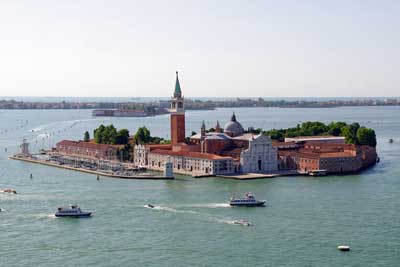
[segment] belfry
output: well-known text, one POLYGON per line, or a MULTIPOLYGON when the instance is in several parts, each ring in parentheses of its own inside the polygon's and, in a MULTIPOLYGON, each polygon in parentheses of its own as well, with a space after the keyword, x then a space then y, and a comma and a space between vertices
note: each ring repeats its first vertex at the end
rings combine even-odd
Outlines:
POLYGON ((181 89, 178 76, 178 72, 176 70, 176 80, 174 93, 171 99, 171 107, 170 111, 171 117, 170 121, 171 125, 171 144, 174 145, 181 143, 185 141, 185 117, 184 100, 181 89))

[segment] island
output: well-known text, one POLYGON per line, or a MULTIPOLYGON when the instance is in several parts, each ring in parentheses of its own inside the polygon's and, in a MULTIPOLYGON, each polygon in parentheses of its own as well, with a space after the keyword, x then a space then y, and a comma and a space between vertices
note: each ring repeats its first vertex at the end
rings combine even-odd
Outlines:
POLYGON ((267 130, 251 127, 245 130, 234 113, 222 128, 219 121, 215 121, 215 127, 206 129, 204 120, 198 132, 192 131, 191 136, 186 136, 185 123, 186 102, 182 96, 182 92, 177 72, 174 92, 170 102, 170 141, 152 135, 146 127, 140 127, 132 136, 127 129, 117 129, 112 125, 101 125, 94 130, 92 138, 87 130, 83 135, 83 140, 64 140, 57 143, 55 147, 38 155, 34 155, 29 152, 29 144, 23 142, 21 152, 11 158, 16 159, 100 174, 121 178, 136 177, 136 173, 145 170, 166 171, 199 177, 213 176, 236 179, 248 179, 267 178, 285 175, 317 175, 342 174, 358 172, 375 164, 379 159, 376 152, 376 136, 374 130, 361 126, 357 123, 334 122, 327 124, 320 122, 305 122, 292 128, 267 130))

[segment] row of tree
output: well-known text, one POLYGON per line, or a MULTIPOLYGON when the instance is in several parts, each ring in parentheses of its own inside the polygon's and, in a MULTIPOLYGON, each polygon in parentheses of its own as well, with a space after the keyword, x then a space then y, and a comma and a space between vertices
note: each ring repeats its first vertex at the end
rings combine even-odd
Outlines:
MULTIPOLYGON (((94 130, 94 141, 99 144, 125 145, 129 143, 129 132, 127 129, 123 129, 117 130, 112 124, 107 126, 106 127, 102 123, 99 127, 94 130)), ((148 144, 150 143, 155 144, 166 144, 170 143, 170 140, 165 140, 164 138, 151 136, 150 130, 143 126, 139 128, 133 136, 133 144, 148 144)), ((90 142, 90 135, 87 130, 84 134, 84 142, 90 142)))
POLYGON ((309 121, 296 125, 298 126, 293 128, 279 129, 273 129, 268 131, 264 131, 261 129, 256 129, 250 128, 248 132, 258 133, 262 132, 270 137, 275 140, 283 141, 285 137, 310 136, 330 135, 337 136, 344 136, 346 140, 346 143, 360 145, 367 145, 371 146, 376 147, 376 135, 374 130, 366 127, 362 127, 357 123, 348 124, 344 122, 333 122, 326 124, 316 121, 313 122, 309 121))
MULTIPOLYGON (((99 127, 94 130, 94 141, 99 144, 106 144, 121 145, 128 144, 129 140, 129 132, 127 129, 123 129, 117 130, 113 125, 113 124, 106 126, 105 127, 102 123, 99 127)), ((90 141, 90 135, 88 131, 86 131, 84 135, 84 141, 86 142, 90 141)))

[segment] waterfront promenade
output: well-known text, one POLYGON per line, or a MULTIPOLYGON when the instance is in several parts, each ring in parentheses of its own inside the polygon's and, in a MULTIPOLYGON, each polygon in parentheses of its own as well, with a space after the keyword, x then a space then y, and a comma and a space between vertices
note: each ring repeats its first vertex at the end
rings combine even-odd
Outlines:
POLYGON ((116 172, 105 172, 97 170, 92 170, 79 167, 76 167, 64 164, 62 165, 39 159, 31 157, 26 157, 14 155, 10 157, 10 159, 23 161, 31 163, 44 165, 53 167, 66 169, 76 171, 92 174, 102 176, 113 178, 128 179, 141 179, 164 180, 168 180, 175 179, 172 177, 166 177, 159 175, 142 175, 138 174, 136 175, 134 174, 130 175, 120 174, 116 172))

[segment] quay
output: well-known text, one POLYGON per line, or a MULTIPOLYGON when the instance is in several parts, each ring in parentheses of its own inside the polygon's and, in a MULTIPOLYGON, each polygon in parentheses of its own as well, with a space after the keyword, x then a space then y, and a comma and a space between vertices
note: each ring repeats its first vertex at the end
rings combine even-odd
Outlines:
POLYGON ((165 177, 167 176, 155 175, 147 173, 148 175, 133 174, 135 175, 127 175, 123 173, 113 172, 102 172, 104 171, 85 169, 85 168, 69 166, 64 164, 63 165, 36 158, 24 156, 15 155, 10 157, 10 159, 23 161, 26 162, 39 164, 53 167, 71 170, 92 174, 108 177, 115 178, 126 179, 130 179, 153 180, 171 180, 175 178, 171 176, 165 177))

